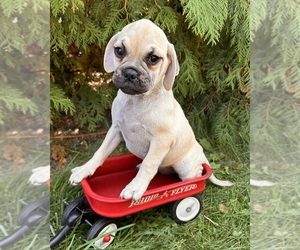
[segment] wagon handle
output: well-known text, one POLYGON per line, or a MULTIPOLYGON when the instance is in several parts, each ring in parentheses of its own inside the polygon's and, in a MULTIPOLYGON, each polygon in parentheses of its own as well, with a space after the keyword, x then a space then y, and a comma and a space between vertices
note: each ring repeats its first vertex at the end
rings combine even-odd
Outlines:
POLYGON ((72 231, 73 227, 81 216, 83 214, 75 209, 68 217, 66 223, 56 235, 50 239, 50 248, 52 248, 59 244, 64 238, 64 237, 72 231))

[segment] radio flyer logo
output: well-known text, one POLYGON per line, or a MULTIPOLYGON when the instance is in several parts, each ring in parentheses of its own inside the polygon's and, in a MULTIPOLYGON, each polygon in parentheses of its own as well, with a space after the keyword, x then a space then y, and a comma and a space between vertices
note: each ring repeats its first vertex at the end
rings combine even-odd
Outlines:
POLYGON ((158 200, 176 195, 187 192, 193 190, 197 188, 197 184, 190 184, 188 185, 170 190, 165 191, 143 197, 136 201, 132 201, 129 207, 129 208, 131 207, 140 205, 151 202, 151 201, 158 200))

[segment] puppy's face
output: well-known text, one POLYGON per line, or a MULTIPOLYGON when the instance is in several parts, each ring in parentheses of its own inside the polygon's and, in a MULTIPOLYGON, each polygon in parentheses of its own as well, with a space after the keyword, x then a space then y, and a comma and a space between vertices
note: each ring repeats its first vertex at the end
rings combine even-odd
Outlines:
POLYGON ((169 43, 163 31, 157 26, 150 21, 144 19, 130 24, 123 28, 123 30, 112 37, 106 48, 104 59, 104 67, 107 72, 114 72, 112 79, 116 87, 120 88, 125 94, 135 95, 149 93, 163 86, 168 90, 170 90, 173 84, 175 77, 178 73, 179 69, 177 58, 173 45, 169 43))

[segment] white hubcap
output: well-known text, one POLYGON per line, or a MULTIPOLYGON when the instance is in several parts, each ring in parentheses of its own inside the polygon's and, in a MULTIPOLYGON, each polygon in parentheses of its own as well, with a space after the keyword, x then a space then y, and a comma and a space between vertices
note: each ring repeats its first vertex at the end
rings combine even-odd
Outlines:
POLYGON ((200 209, 200 202, 194 197, 188 197, 184 199, 178 204, 178 205, 176 209, 176 215, 179 220, 184 221, 188 221, 192 220, 196 216, 200 209))
POLYGON ((96 241, 95 242, 95 246, 100 249, 104 249, 110 245, 114 239, 115 235, 116 235, 117 225, 113 223, 108 225, 104 228, 103 227, 102 231, 98 234, 104 236, 102 237, 96 241))

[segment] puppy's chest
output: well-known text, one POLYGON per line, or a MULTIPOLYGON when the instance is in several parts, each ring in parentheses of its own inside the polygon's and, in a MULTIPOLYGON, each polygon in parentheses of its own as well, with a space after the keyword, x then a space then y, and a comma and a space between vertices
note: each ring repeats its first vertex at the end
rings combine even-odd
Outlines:
POLYGON ((135 112, 131 112, 125 109, 124 108, 123 112, 120 112, 118 117, 116 119, 117 124, 121 131, 124 136, 129 139, 132 138, 136 139, 136 137, 141 137, 144 139, 148 138, 150 134, 149 130, 143 119, 141 118, 139 114, 135 112))
POLYGON ((121 132, 126 144, 127 148, 133 153, 140 157, 144 158, 148 151, 150 143, 151 137, 152 137, 148 126, 146 117, 144 112, 138 109, 129 103, 120 107, 114 115, 114 119, 121 132))

